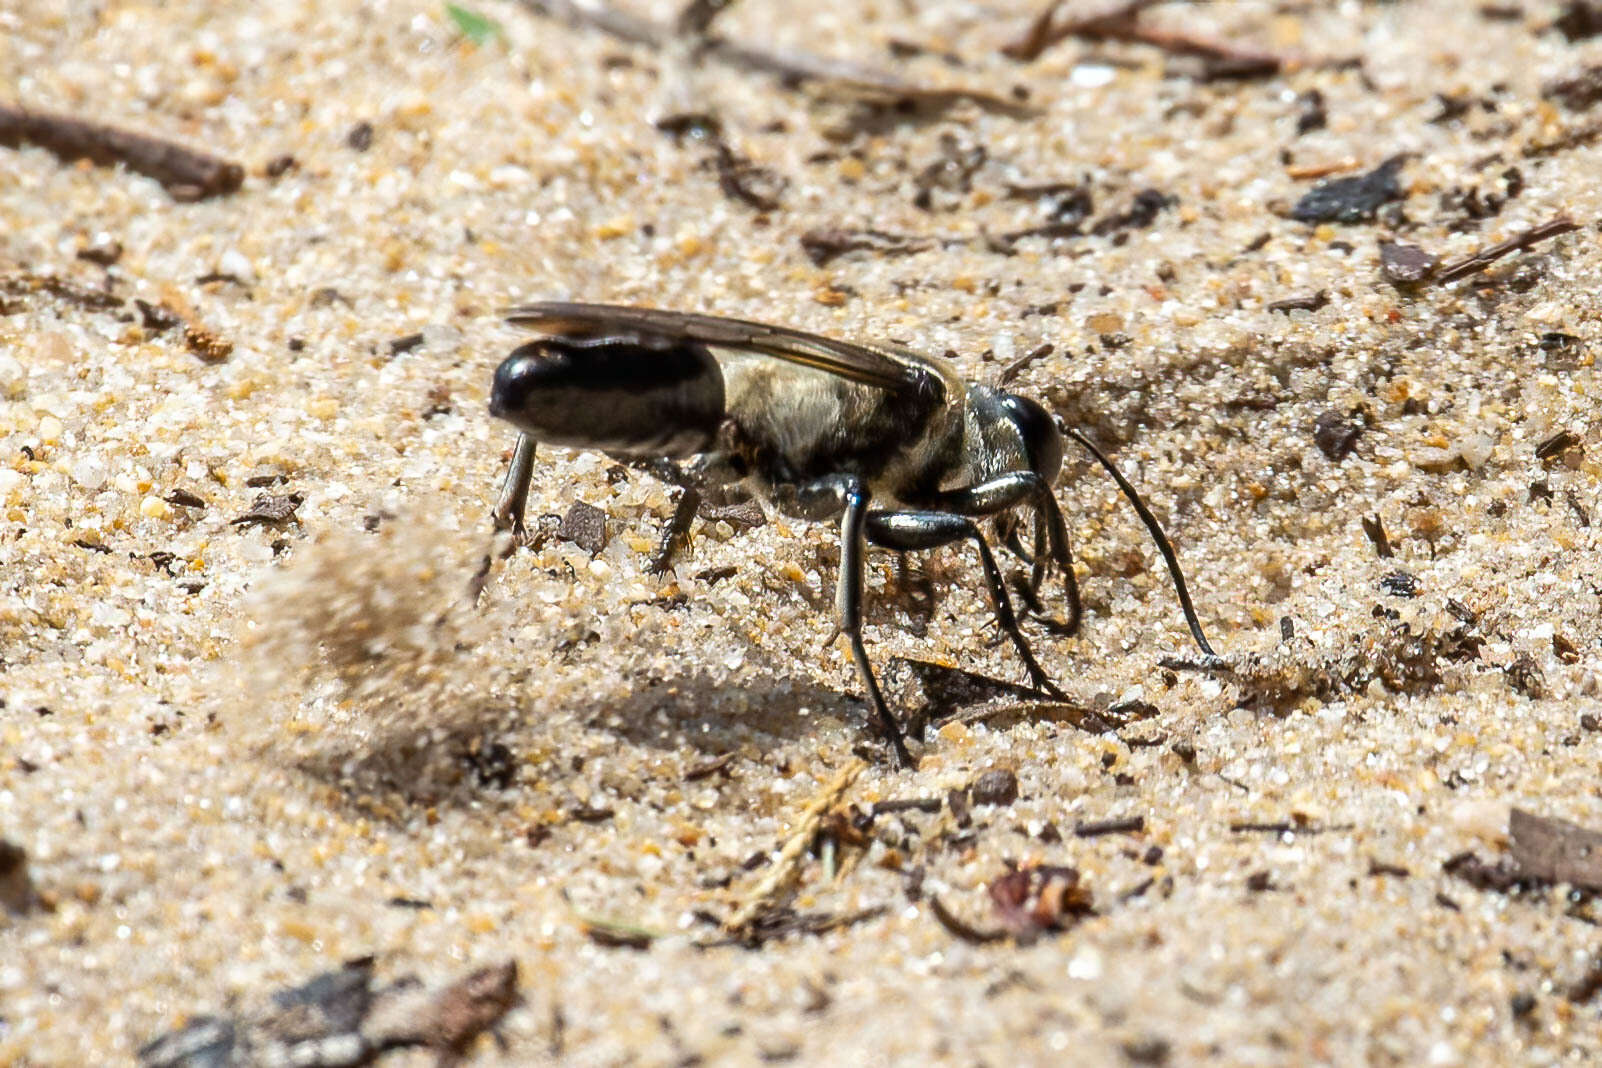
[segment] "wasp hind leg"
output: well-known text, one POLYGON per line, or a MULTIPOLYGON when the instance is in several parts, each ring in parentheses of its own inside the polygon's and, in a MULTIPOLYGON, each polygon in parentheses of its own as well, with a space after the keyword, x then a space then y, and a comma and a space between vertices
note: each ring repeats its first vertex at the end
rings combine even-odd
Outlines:
POLYGON ((497 555, 505 559, 519 544, 527 544, 526 509, 536 450, 536 442, 529 434, 520 433, 510 465, 495 506, 491 512, 495 536, 468 584, 468 601, 475 604, 483 592, 497 555), (511 535, 509 543, 497 550, 500 535, 509 531, 511 535))
POLYGON ((931 511, 874 511, 866 516, 866 538, 874 546, 904 551, 926 551, 970 538, 978 549, 987 587, 999 627, 1011 642, 1036 688, 1059 698, 1064 696, 1039 664, 1020 628, 995 557, 977 523, 967 517, 951 513, 931 511))
POLYGON ((492 516, 496 533, 510 531, 516 543, 525 543, 527 539, 525 520, 527 503, 535 458, 536 442, 529 434, 520 432, 511 462, 492 516))

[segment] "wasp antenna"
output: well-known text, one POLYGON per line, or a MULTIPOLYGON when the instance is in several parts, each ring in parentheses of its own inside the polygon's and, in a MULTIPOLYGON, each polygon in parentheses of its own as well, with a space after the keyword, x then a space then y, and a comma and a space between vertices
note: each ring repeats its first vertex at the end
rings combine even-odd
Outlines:
POLYGON ((1107 470, 1144 523, 1163 557, 1172 576, 1187 624, 1195 642, 1207 657, 1221 659, 1207 641, 1192 603, 1176 553, 1158 521, 1145 504, 1134 486, 1088 436, 1076 428, 1063 423, 1062 430, 1077 441, 1107 470))

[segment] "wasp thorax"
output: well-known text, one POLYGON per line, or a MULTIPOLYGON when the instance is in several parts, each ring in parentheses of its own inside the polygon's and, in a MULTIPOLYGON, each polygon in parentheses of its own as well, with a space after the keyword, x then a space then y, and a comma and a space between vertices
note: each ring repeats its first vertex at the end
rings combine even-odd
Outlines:
POLYGON ((517 348, 497 369, 491 391, 490 411, 540 442, 628 455, 681 458, 709 449, 725 416, 724 381, 717 362, 705 345, 688 342, 665 344, 649 339, 611 337, 594 339, 544 339, 517 348))

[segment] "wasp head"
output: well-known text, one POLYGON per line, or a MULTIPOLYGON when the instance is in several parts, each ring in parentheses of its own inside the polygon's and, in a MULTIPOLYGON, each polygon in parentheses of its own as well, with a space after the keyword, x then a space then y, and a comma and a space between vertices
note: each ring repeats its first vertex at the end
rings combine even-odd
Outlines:
POLYGON ((1056 421, 1037 401, 1017 394, 1005 393, 1000 396, 1000 403, 1008 418, 1021 437, 1029 468, 1046 480, 1047 484, 1055 484, 1060 473, 1064 454, 1064 439, 1056 421))

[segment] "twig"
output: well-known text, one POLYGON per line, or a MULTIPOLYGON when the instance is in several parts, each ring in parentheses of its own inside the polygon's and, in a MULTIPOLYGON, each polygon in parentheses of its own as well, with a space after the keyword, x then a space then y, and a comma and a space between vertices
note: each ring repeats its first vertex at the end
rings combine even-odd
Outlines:
POLYGON ((1132 817, 1116 818, 1098 821, 1088 821, 1077 824, 1073 830, 1076 837, 1089 838, 1115 834, 1131 834, 1140 833, 1145 830, 1145 817, 1137 815, 1132 817))
POLYGON ((1056 15, 1064 0, 1050 0, 1032 22, 1022 37, 1002 47, 1001 52, 1011 58, 1024 62, 1033 61, 1048 48, 1072 36, 1096 37, 1117 26, 1133 23, 1144 9, 1156 5, 1164 0, 1132 0, 1103 13, 1072 20, 1061 24, 1056 24, 1056 15))
POLYGON ((1186 33, 1151 28, 1140 24, 1140 14, 1164 0, 1131 0, 1105 12, 1059 23, 1055 20, 1062 0, 1051 0, 1020 38, 1004 46, 1001 51, 1010 58, 1025 62, 1035 59, 1048 48, 1070 37, 1095 41, 1114 40, 1151 45, 1171 54, 1197 57, 1216 65, 1211 75, 1241 78, 1268 76, 1305 65, 1305 60, 1257 50, 1239 48, 1221 41, 1197 37, 1186 33))
MULTIPOLYGON (((965 87, 935 87, 916 84, 876 68, 798 52, 776 52, 708 34, 696 42, 695 54, 737 68, 773 75, 786 83, 809 84, 822 91, 860 100, 883 103, 905 101, 937 111, 967 101, 985 110, 1020 117, 1034 114, 1036 110, 988 91, 965 87)), ((660 50, 678 37, 675 27, 629 14, 598 0, 520 0, 531 11, 576 25, 598 29, 622 41, 660 50)))
POLYGON ((244 174, 241 165, 161 138, 62 115, 28 109, 18 105, 0 104, 0 146, 16 148, 29 144, 48 150, 66 163, 85 158, 105 167, 120 163, 161 183, 175 199, 189 201, 231 193, 241 186, 244 174))
POLYGON ((1054 352, 1054 346, 1050 343, 1045 343, 1023 356, 1018 358, 1004 368, 997 377, 996 383, 997 387, 1003 387, 1011 383, 1026 369, 1032 364, 1054 352))
POLYGON ((826 814, 836 805, 868 765, 859 759, 851 762, 809 803, 768 873, 724 925, 731 932, 741 931, 749 927, 767 908, 771 900, 784 892, 799 874, 803 858, 826 814))
POLYGON ((1008 937, 1008 932, 1004 930, 982 930, 960 919, 945 906, 937 896, 931 895, 929 899, 931 910, 938 922, 950 933, 963 941, 973 944, 988 944, 1002 941, 1008 937))
POLYGON ((1474 253, 1460 260, 1441 268, 1433 278, 1434 285, 1446 284, 1482 271, 1498 260, 1512 253, 1529 248, 1540 242, 1580 229, 1579 225, 1565 215, 1516 235, 1504 241, 1474 253))

